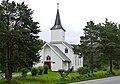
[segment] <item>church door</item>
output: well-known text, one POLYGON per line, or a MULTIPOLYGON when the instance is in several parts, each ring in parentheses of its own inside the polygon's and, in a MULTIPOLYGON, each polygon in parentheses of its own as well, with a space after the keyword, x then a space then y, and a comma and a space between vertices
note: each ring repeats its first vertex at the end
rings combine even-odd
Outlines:
POLYGON ((51 69, 51 62, 44 62, 44 65, 48 65, 48 68, 51 69))
POLYGON ((44 62, 44 66, 45 64, 48 65, 48 68, 51 69, 51 57, 49 55, 46 57, 46 61, 44 62))

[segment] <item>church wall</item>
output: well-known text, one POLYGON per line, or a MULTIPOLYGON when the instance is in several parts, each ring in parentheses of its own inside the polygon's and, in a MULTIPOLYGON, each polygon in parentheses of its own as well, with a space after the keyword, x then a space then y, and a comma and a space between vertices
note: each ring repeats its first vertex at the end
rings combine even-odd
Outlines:
POLYGON ((54 71, 59 71, 57 70, 62 69, 62 61, 60 57, 59 59, 59 56, 53 51, 52 50, 51 55, 53 63, 51 63, 51 67, 52 65, 51 70, 54 71))
POLYGON ((51 58, 51 70, 54 71, 58 71, 58 69, 62 68, 62 61, 56 53, 52 50, 51 51, 51 47, 50 49, 47 45, 47 47, 45 47, 44 51, 45 49, 44 53, 44 57, 45 55, 44 61, 46 57, 49 55, 51 58))
MULTIPOLYGON (((51 62, 52 60, 51 65, 51 70, 54 71, 58 71, 58 69, 63 69, 67 70, 67 69, 72 67, 73 66, 74 66, 74 70, 77 70, 77 68, 82 67, 83 67, 83 57, 81 58, 80 59, 78 55, 74 55, 72 52, 71 53, 69 49, 67 50, 69 50, 67 54, 66 52, 66 56, 68 56, 71 61, 70 66, 71 67, 68 67, 68 63, 67 62, 63 62, 59 56, 47 46, 41 51, 41 56, 43 56, 39 59, 41 60, 40 63, 39 63, 35 66, 39 67, 37 66, 43 66, 44 64, 44 59, 46 62, 46 57, 49 55, 51 58, 51 62)), ((56 46, 60 48, 62 51, 63 52, 65 53, 64 49, 66 48, 64 45, 60 44, 56 44, 56 46)))
POLYGON ((83 67, 83 57, 79 58, 79 55, 75 55, 74 58, 75 62, 74 60, 74 70, 77 70, 77 68, 82 67, 83 67))
POLYGON ((44 65, 44 61, 46 61, 46 57, 49 55, 51 58, 50 62, 51 60, 51 70, 54 71, 58 71, 58 69, 62 69, 62 61, 60 57, 52 50, 47 46, 45 47, 44 47, 40 53, 41 56, 40 61, 40 62, 35 65, 33 65, 33 67, 37 67, 42 66, 44 65))
POLYGON ((72 62, 70 64, 70 69, 73 65, 74 67, 74 55, 72 51, 68 48, 66 49, 68 49, 68 53, 65 53, 65 48, 67 47, 62 44, 53 44, 55 45, 68 57, 72 62))
POLYGON ((61 29, 57 29, 59 30, 51 30, 51 41, 65 41, 65 32, 61 29))
MULTIPOLYGON (((43 60, 44 60, 46 61, 46 57, 49 56, 51 57, 51 50, 47 45, 44 49, 43 60)), ((52 61, 52 58, 51 59, 52 61)))
POLYGON ((66 70, 70 69, 68 67, 68 62, 62 62, 62 69, 66 70))

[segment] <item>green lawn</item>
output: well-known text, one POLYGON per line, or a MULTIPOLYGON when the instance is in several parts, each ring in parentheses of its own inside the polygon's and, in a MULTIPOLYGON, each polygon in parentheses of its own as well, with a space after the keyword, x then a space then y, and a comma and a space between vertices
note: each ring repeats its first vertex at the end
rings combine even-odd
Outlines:
MULTIPOLYGON (((64 78, 61 78, 60 74, 57 72, 51 72, 51 70, 48 74, 44 74, 35 76, 28 75, 26 78, 22 77, 18 76, 20 77, 14 77, 11 83, 9 83, 10 84, 64 84, 69 82, 73 82, 82 81, 94 79, 102 78, 106 77, 115 76, 115 75, 110 75, 106 72, 108 71, 102 71, 94 72, 94 74, 88 74, 80 75, 76 72, 72 73, 70 73, 68 77, 64 78)), ((0 79, 0 84, 4 84, 8 84, 8 83, 6 83, 4 79, 2 79, 1 81, 0 79)), ((118 75, 120 75, 120 70, 115 71, 117 76, 118 75)))
MULTIPOLYGON (((14 81, 15 84, 58 84, 61 80, 60 74, 57 72, 49 72, 48 74, 44 74, 35 76, 28 75, 26 78, 22 77, 15 77, 13 78, 13 82, 11 84, 13 84, 14 81)), ((77 73, 70 73, 69 76, 79 76, 79 74, 77 73)), ((1 79, 0 84, 5 84, 4 80, 2 80, 1 79)))

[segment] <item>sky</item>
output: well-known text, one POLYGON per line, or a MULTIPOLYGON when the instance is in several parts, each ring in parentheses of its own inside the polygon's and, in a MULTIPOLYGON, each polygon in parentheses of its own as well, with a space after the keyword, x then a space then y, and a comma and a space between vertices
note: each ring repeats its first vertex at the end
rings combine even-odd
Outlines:
MULTIPOLYGON (((42 31, 43 32, 39 33, 40 39, 45 40, 43 41, 50 42, 51 40, 51 33, 50 28, 53 27, 54 24, 57 11, 57 3, 61 3, 59 5, 59 9, 61 21, 63 27, 66 31, 66 42, 73 44, 80 44, 80 36, 83 36, 84 34, 83 28, 85 27, 87 22, 92 21, 94 21, 97 25, 97 23, 101 23, 105 21, 105 18, 108 18, 109 21, 112 21, 116 23, 120 23, 120 0, 14 0, 15 1, 15 2, 20 3, 24 1, 28 6, 30 8, 35 11, 34 12, 33 16, 35 22, 36 21, 40 23, 39 26, 42 31)), ((13 0, 11 0, 9 1, 13 1, 13 0)))

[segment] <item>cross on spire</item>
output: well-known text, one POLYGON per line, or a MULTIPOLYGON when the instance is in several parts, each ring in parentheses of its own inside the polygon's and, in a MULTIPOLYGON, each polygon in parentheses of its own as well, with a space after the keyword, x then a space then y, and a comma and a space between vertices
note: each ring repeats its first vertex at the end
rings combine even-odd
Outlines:
POLYGON ((57 8, 59 11, 59 3, 57 3, 57 8))

